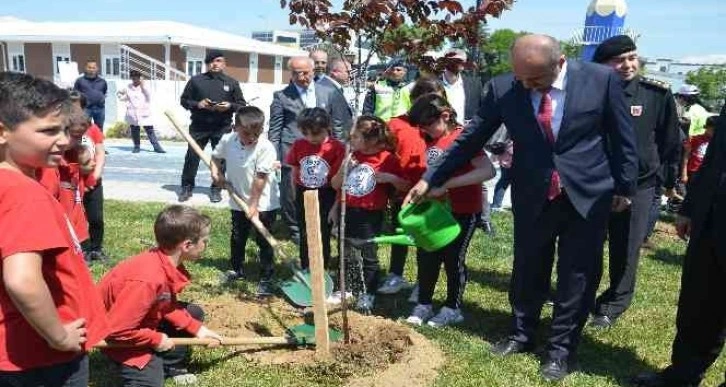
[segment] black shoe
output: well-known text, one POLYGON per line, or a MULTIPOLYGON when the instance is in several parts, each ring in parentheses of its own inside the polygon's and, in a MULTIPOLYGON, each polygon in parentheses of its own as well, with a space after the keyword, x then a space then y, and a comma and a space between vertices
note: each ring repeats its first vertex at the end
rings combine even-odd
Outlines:
POLYGON ((210 190, 209 196, 210 202, 215 203, 222 202, 221 189, 216 187, 211 187, 210 190))
POLYGON ((97 261, 105 262, 109 260, 109 257, 101 250, 95 250, 87 253, 85 258, 86 258, 86 262, 97 261))
POLYGON ((563 359, 546 358, 541 364, 540 369, 540 373, 543 379, 547 381, 553 382, 560 381, 566 377, 569 373, 567 361, 563 359))
POLYGON ((193 187, 189 186, 183 186, 180 191, 178 195, 178 201, 180 202, 184 202, 188 200, 192 197, 193 191, 193 187))
POLYGON ((522 343, 515 340, 509 339, 505 339, 498 342, 492 346, 490 350, 493 354, 501 356, 506 356, 519 353, 531 352, 533 349, 532 345, 522 343))
POLYGON ((155 153, 159 153, 162 154, 167 152, 160 146, 157 147, 155 147, 154 150, 155 153))
POLYGON ((272 295, 274 292, 274 288, 272 282, 269 280, 261 280, 258 284, 256 291, 256 295, 261 297, 268 296, 272 295))
POLYGON ((493 237, 494 235, 495 237, 496 233, 492 224, 491 221, 482 220, 480 223, 480 227, 485 234, 493 237))
POLYGON ((611 326, 615 323, 615 319, 605 315, 594 314, 589 324, 590 327, 601 330, 607 329, 613 327, 611 326))
POLYGON ((230 270, 223 273, 222 272, 221 278, 221 282, 227 283, 245 279, 246 277, 244 272, 242 271, 238 271, 230 270))
POLYGON ((132 151, 132 153, 138 153, 140 152, 140 148, 138 147, 134 147, 132 151))

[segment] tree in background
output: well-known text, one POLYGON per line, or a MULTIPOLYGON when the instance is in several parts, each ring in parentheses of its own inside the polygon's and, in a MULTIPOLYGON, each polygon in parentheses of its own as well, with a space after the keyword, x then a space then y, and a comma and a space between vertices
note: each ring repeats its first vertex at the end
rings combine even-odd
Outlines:
POLYGON ((487 40, 481 44, 481 53, 484 60, 485 70, 491 77, 508 72, 512 70, 510 54, 510 49, 516 39, 520 36, 527 34, 527 32, 516 32, 510 29, 499 29, 490 34, 487 40))
POLYGON ((702 67, 697 70, 686 73, 686 83, 697 86, 701 92, 701 100, 715 111, 724 101, 726 94, 726 68, 702 67))

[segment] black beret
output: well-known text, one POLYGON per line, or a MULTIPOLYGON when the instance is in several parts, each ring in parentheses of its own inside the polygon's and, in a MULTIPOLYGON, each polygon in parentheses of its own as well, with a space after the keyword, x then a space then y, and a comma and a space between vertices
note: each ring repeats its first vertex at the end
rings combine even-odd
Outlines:
POLYGON ((212 49, 208 51, 207 52, 205 59, 205 64, 208 64, 215 60, 215 59, 220 57, 224 57, 224 55, 222 51, 216 49, 212 49))
POLYGON ((617 35, 604 41, 597 47, 593 56, 593 62, 598 63, 603 63, 616 56, 629 52, 637 50, 635 43, 629 36, 623 35, 617 35))

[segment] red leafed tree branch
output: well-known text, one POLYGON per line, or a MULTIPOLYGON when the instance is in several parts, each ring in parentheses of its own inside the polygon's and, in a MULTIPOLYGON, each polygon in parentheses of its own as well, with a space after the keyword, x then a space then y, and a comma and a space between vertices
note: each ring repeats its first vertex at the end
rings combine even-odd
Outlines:
POLYGON ((335 10, 330 0, 281 0, 281 7, 289 9, 289 23, 314 29, 317 35, 341 52, 345 52, 353 47, 352 41, 353 33, 369 44, 380 54, 387 56, 402 55, 425 71, 434 69, 438 63, 426 55, 428 51, 442 45, 446 40, 463 42, 473 47, 479 44, 479 23, 489 16, 498 17, 504 10, 509 9, 515 0, 482 0, 479 7, 470 7, 465 10, 461 1, 447 0, 344 0, 342 6, 335 10), (389 36, 384 40, 385 33, 406 24, 424 30, 419 39, 407 39, 403 34, 399 39, 389 36))

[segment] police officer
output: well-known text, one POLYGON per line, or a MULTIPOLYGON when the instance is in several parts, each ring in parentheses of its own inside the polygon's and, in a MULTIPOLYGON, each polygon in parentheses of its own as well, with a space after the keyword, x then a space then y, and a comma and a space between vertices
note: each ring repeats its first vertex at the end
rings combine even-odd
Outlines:
POLYGON ((384 74, 385 78, 375 83, 369 90, 364 100, 362 114, 367 115, 374 115, 387 122, 392 118, 407 113, 412 104, 410 98, 410 91, 411 85, 405 81, 407 72, 407 69, 402 60, 394 60, 388 66, 384 74))
MULTIPOLYGON (((191 136, 203 150, 209 142, 214 149, 224 133, 229 132, 233 113, 246 104, 238 81, 225 74, 226 63, 223 52, 213 49, 208 51, 204 61, 208 71, 194 76, 189 80, 181 96, 181 105, 186 109, 191 111, 191 124, 189 130, 191 136)), ((181 190, 178 196, 178 201, 183 202, 191 198, 200 159, 190 146, 188 147, 181 179, 181 190)), ((209 196, 211 202, 221 202, 221 188, 212 184, 209 196)))
MULTIPOLYGON (((604 41, 595 51, 593 61, 612 67, 622 78, 624 90, 634 124, 639 162, 638 188, 629 209, 618 213, 612 212, 609 224, 610 287, 597 298, 591 325, 598 328, 608 328, 629 306, 633 298, 640 248, 646 236, 650 208, 655 192, 656 182, 661 164, 667 164, 665 169, 677 171, 680 144, 677 111, 669 86, 659 81, 643 77, 639 74, 640 66, 636 45, 630 37, 621 34, 604 41)), ((673 196, 676 172, 669 172, 667 181, 663 181, 667 194, 673 196)))

